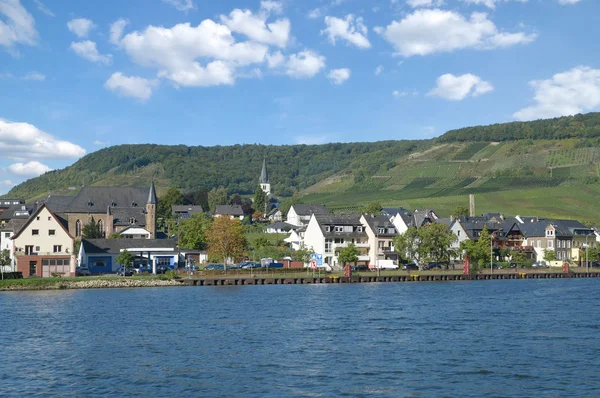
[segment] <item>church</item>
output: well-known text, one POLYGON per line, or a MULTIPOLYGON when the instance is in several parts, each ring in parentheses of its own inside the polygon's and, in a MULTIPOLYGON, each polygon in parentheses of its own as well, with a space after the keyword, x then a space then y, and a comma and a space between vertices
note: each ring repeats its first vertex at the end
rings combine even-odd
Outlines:
POLYGON ((153 181, 149 188, 137 187, 102 187, 92 186, 84 187, 74 196, 50 196, 43 202, 47 207, 67 222, 69 233, 76 239, 81 239, 83 227, 93 219, 97 223, 101 234, 105 237, 133 226, 143 228, 150 233, 150 239, 156 239, 156 213, 158 201, 153 181))

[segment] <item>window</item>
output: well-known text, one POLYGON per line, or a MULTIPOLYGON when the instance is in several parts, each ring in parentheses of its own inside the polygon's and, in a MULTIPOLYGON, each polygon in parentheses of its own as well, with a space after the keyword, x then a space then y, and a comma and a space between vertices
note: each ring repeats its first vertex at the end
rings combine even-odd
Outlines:
POLYGON ((105 267, 106 265, 106 261, 102 260, 95 260, 93 264, 94 267, 105 267))
POLYGON ((50 259, 49 261, 49 265, 51 266, 56 265, 56 260, 54 259, 50 259))
POLYGON ((42 263, 43 267, 45 265, 49 265, 49 260, 47 259, 42 259, 42 263))
POLYGON ((37 215, 36 220, 39 221, 40 219, 39 215, 38 217, 37 215))
POLYGON ((61 265, 62 267, 63 263, 63 260, 61 259, 57 259, 56 261, 56 265, 61 265))
POLYGON ((327 253, 331 253, 332 251, 332 241, 329 239, 325 241, 325 252, 327 253))
POLYGON ((51 221, 51 218, 53 217, 49 216, 48 217, 48 221, 51 221))
POLYGON ((35 275, 37 270, 37 262, 35 261, 30 261, 29 264, 29 274, 31 275, 35 275))
POLYGON ((40 246, 36 246, 35 249, 36 252, 39 252, 40 250, 40 246))
POLYGON ((32 231, 32 235, 34 236, 39 235, 39 230, 37 229, 33 229, 32 231))
POLYGON ((32 255, 34 251, 34 247, 32 245, 28 246, 30 245, 26 246, 25 247, 25 254, 28 255, 32 255))
POLYGON ((537 240, 537 247, 540 248, 541 248, 541 240, 537 240))
POLYGON ((363 231, 363 227, 362 226, 358 226, 357 228, 357 232, 362 232, 363 231))
POLYGON ((50 235, 48 236, 54 236, 55 234, 55 230, 51 229, 53 230, 49 230, 48 234, 50 235))
POLYGON ((4 234, 5 238, 10 238, 10 232, 7 232, 4 234))
POLYGON ((326 232, 330 232, 330 226, 325 226, 325 230, 326 232))
POLYGON ((75 235, 76 237, 80 237, 81 236, 82 228, 81 221, 79 220, 77 220, 75 224, 75 235))
POLYGON ((461 235, 461 231, 459 231, 461 230, 457 231, 457 236, 460 237, 461 235))
POLYGON ((54 245, 53 248, 53 252, 56 253, 60 253, 62 250, 62 246, 60 245, 54 245))
POLYGON ((548 240, 547 245, 548 248, 553 248, 553 242, 552 240, 548 240))
POLYGON ((335 232, 343 232, 343 227, 341 226, 335 226, 335 232))
POLYGON ((97 227, 98 225, 98 229, 101 235, 104 236, 104 225, 102 220, 98 220, 97 227))
POLYGON ((567 248, 571 248, 571 241, 567 241, 567 248))
POLYGON ((385 233, 385 228, 378 228, 378 233, 381 234, 385 233))

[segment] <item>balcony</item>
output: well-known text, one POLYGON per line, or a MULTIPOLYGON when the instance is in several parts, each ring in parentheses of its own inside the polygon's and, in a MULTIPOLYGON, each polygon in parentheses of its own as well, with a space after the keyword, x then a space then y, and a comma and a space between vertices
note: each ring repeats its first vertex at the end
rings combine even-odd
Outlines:
POLYGON ((359 243, 355 243, 355 246, 358 248, 369 248, 370 246, 371 245, 367 242, 363 242, 359 243))

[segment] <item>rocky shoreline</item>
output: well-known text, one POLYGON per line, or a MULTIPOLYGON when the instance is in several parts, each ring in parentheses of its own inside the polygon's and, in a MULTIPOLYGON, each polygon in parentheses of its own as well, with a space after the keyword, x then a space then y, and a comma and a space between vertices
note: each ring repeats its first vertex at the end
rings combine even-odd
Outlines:
POLYGON ((106 279, 75 281, 56 281, 52 284, 24 285, 16 284, 3 287, 0 287, 0 291, 16 291, 39 290, 52 290, 75 289, 92 289, 115 288, 128 288, 151 287, 163 287, 182 286, 182 282, 175 280, 165 280, 151 279, 147 280, 133 279, 115 279, 111 280, 106 279))

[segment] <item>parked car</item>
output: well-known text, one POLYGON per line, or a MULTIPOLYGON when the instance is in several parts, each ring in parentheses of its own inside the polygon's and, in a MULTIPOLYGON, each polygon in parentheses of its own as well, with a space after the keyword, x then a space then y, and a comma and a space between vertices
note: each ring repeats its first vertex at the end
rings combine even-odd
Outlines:
POLYGON ((549 268, 549 265, 543 261, 539 262, 535 262, 532 266, 534 268, 549 268))
POLYGON ((260 263, 252 262, 247 262, 246 264, 241 267, 244 269, 253 269, 260 268, 262 267, 260 263))
POLYGON ((493 269, 503 269, 504 267, 503 265, 495 263, 492 264, 493 269))
POLYGON ((440 270, 444 267, 441 265, 443 264, 431 262, 433 263, 428 263, 427 265, 422 268, 425 270, 440 270))
POLYGON ((209 264, 204 267, 204 270, 209 270, 207 271, 214 270, 220 270, 220 271, 224 270, 224 265, 222 264, 209 264))
POLYGON ((512 262, 509 264, 509 268, 517 268, 521 267, 522 269, 523 265, 524 264, 518 264, 514 262, 512 262))
POLYGON ((76 276, 91 276, 91 273, 88 267, 86 266, 79 266, 77 267, 76 268, 76 276))
POLYGON ((266 268, 269 269, 277 269, 284 268, 284 264, 283 263, 273 262, 269 264, 267 264, 266 268))
MULTIPOLYGON (((160 265, 156 266, 156 273, 159 274, 163 274, 167 271, 172 270, 174 270, 174 266, 170 265, 160 265)), ((152 269, 150 269, 150 272, 152 272, 152 269)))
POLYGON ((408 271, 409 270, 419 270, 419 268, 417 264, 413 263, 409 263, 402 266, 402 270, 408 271))
POLYGON ((370 271, 370 269, 367 265, 361 264, 363 265, 355 265, 351 267, 351 271, 354 272, 363 272, 370 271))
POLYGON ((133 274, 133 272, 131 268, 127 267, 122 267, 122 266, 117 269, 116 274, 120 276, 132 276, 133 274))
POLYGON ((594 261, 590 263, 590 266, 593 267, 600 267, 600 261, 594 261))

